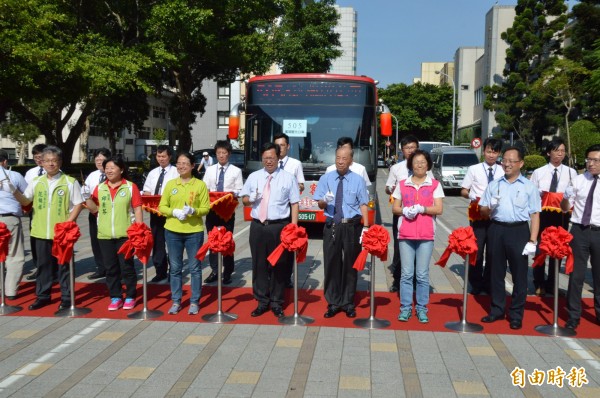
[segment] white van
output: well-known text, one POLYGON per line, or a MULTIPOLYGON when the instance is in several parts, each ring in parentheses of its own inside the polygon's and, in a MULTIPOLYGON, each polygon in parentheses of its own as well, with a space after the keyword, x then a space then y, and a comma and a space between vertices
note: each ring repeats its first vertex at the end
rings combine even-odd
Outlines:
POLYGON ((442 147, 446 147, 450 146, 450 143, 446 142, 442 142, 424 141, 420 141, 419 144, 419 149, 420 149, 426 152, 431 153, 432 150, 436 148, 442 147))
POLYGON ((442 185, 443 189, 460 189, 469 166, 479 163, 479 159, 473 150, 461 147, 444 146, 433 149, 430 154, 433 162, 432 172, 434 176, 442 185))

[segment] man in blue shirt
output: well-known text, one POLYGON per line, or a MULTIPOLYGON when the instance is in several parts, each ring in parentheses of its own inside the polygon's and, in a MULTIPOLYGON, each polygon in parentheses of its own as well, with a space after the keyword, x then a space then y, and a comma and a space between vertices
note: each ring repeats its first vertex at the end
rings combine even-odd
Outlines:
POLYGON ((336 151, 336 170, 325 174, 320 178, 313 198, 318 201, 319 208, 323 209, 327 218, 323 234, 324 266, 324 289, 328 307, 324 317, 329 318, 334 316, 341 311, 345 311, 347 316, 351 318, 357 317, 354 302, 357 280, 357 271, 352 267, 361 249, 362 234, 368 227, 368 211, 367 204, 369 200, 364 179, 349 169, 353 161, 353 150, 347 147, 338 147, 336 151))
POLYGON ((531 181, 521 175, 520 170, 524 163, 521 151, 514 147, 510 147, 503 152, 502 165, 505 173, 503 177, 493 180, 487 187, 480 202, 480 212, 484 217, 489 216, 491 220, 491 224, 489 228, 489 249, 493 253, 491 267, 491 308, 489 314, 482 318, 482 322, 489 323, 504 319, 506 298, 505 289, 506 262, 510 268, 513 284, 512 300, 508 315, 511 329, 521 329, 527 293, 528 256, 535 256, 539 226, 539 213, 541 209, 541 201, 538 189, 531 181), (527 224, 531 220, 531 227, 527 224))
POLYGON ((252 259, 252 280, 254 297, 258 302, 257 308, 250 314, 254 318, 268 312, 269 304, 274 315, 279 318, 284 316, 283 307, 285 285, 292 261, 291 257, 293 253, 284 251, 275 267, 271 265, 266 259, 281 242, 281 232, 285 226, 291 222, 297 225, 298 219, 299 188, 295 176, 278 167, 279 152, 280 148, 273 143, 267 143, 262 148, 261 155, 264 168, 249 175, 240 193, 244 206, 252 206, 251 215, 253 219, 250 228, 249 241, 252 259))

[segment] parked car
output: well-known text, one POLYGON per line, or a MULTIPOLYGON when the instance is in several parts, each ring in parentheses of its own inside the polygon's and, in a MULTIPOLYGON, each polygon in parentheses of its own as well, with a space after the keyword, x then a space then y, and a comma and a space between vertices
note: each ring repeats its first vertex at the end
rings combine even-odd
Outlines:
POLYGON ((386 167, 386 163, 384 157, 382 156, 378 156, 377 161, 377 167, 380 168, 384 168, 386 167))
POLYGON ((450 143, 446 142, 440 142, 424 141, 420 141, 419 144, 419 149, 420 149, 426 152, 431 153, 432 150, 436 148, 442 147, 446 147, 450 146, 450 143))
MULTIPOLYGON (((244 178, 248 175, 245 170, 245 152, 240 149, 234 149, 231 154, 229 160, 230 164, 234 165, 242 170, 244 178)), ((202 149, 194 151, 193 154, 197 166, 203 158, 203 153, 208 152, 210 157, 213 159, 213 164, 217 162, 216 155, 214 149, 210 148, 211 149, 202 149)), ((203 171, 201 174, 203 175, 203 171)))
POLYGON ((433 165, 432 172, 435 178, 441 183, 443 188, 449 190, 459 190, 461 186, 469 166, 479 163, 479 159, 473 150, 459 147, 445 146, 433 149, 430 154, 432 158, 433 165))

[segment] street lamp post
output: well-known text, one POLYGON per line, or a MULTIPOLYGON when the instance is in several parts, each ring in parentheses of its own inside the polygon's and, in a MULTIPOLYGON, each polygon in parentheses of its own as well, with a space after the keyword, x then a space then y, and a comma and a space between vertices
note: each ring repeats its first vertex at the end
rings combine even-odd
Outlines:
POLYGON ((392 114, 391 116, 393 117, 396 123, 396 146, 395 150, 397 158, 398 158, 399 150, 398 131, 398 119, 392 114))
POLYGON ((452 122, 451 141, 451 145, 454 146, 455 137, 456 123, 456 87, 455 82, 453 78, 447 74, 441 71, 436 71, 435 73, 446 77, 449 78, 452 84, 453 92, 452 113, 452 122))

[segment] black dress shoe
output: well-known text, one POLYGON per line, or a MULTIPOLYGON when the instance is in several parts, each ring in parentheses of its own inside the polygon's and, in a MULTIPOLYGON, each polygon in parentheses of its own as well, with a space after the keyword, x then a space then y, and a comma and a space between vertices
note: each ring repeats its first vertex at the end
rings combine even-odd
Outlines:
POLYGON ((167 279, 167 275, 160 274, 156 274, 150 281, 151 283, 155 283, 160 282, 166 279, 167 279))
POLYGON ((14 300, 16 299, 16 295, 12 296, 5 296, 5 299, 10 300, 14 300))
POLYGON ((212 283, 217 281, 218 277, 217 273, 213 272, 212 271, 206 279, 204 279, 204 283, 212 283))
POLYGON ((283 308, 273 308, 271 309, 274 315, 278 318, 284 317, 284 313, 282 309, 283 308))
POLYGON ((222 284, 226 285, 231 284, 232 280, 231 276, 229 275, 227 276, 223 276, 222 280, 222 284))
POLYGON ((37 271, 35 272, 33 272, 25 277, 26 280, 29 281, 35 281, 37 277, 37 271))
POLYGON ((482 289, 478 287, 474 287, 476 288, 472 288, 470 293, 472 294, 470 295, 480 295, 482 293, 482 289))
POLYGON ((346 316, 349 318, 355 318, 356 316, 356 312, 354 308, 350 308, 346 310, 346 316))
POLYGON ((48 299, 37 299, 28 307, 30 311, 31 310, 36 310, 44 307, 50 304, 50 300, 48 299))
POLYGON ((88 276, 88 280, 94 280, 102 278, 103 278, 107 275, 104 273, 94 272, 94 273, 88 276))
POLYGON ((339 308, 329 307, 324 315, 325 318, 329 318, 333 317, 341 311, 341 309, 339 308))
POLYGON ((69 301, 61 301, 61 302, 58 307, 58 311, 64 310, 65 309, 69 309, 71 306, 71 302, 69 301))
POLYGON ((522 321, 520 320, 516 320, 516 319, 510 321, 510 329, 517 330, 521 329, 522 327, 522 321))
POLYGON ((389 290, 392 293, 398 292, 399 290, 399 286, 393 285, 392 285, 389 290))
POLYGON ((481 322, 486 323, 492 323, 504 319, 504 315, 487 315, 481 319, 481 322))
POLYGON ((285 285, 285 288, 293 288, 294 286, 292 281, 290 280, 288 280, 285 285))
POLYGON ((251 316, 253 317, 257 317, 262 315, 266 312, 268 311, 268 307, 260 307, 260 306, 255 309, 255 310, 251 312, 251 316))
POLYGON ((566 322, 565 327, 566 328, 572 330, 576 330, 577 326, 578 328, 579 323, 578 321, 571 319, 570 319, 566 322))

